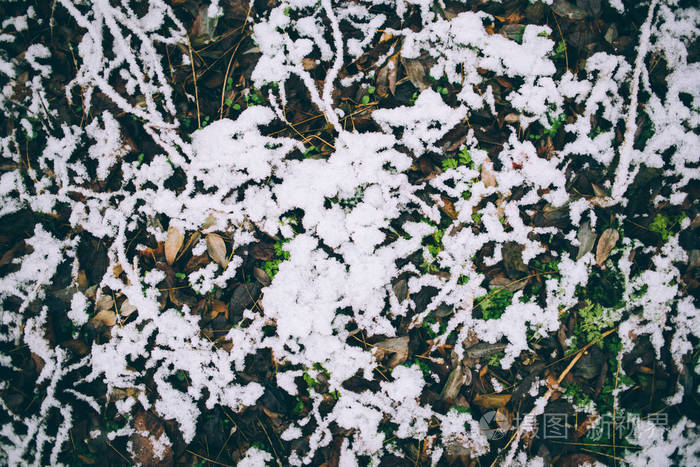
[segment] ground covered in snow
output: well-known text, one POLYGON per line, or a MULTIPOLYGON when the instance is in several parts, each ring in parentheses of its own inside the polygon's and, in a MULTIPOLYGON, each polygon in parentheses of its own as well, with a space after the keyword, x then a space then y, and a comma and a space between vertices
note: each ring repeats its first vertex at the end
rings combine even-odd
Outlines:
POLYGON ((700 270, 700 12, 690 1, 556 0, 543 1, 315 0, 245 2, 237 0, 64 0, 33 2, 0 0, 0 334, 0 459, 3 464, 284 465, 465 465, 694 464, 700 455, 699 404, 700 270))

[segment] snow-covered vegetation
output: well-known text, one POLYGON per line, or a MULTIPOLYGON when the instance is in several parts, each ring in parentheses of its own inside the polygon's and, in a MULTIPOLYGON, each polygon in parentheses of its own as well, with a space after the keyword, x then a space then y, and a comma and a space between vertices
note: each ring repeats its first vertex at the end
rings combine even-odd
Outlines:
MULTIPOLYGON (((341 465, 380 461, 389 456, 436 464, 456 456, 485 457, 508 464, 543 462, 542 452, 531 452, 535 424, 516 427, 500 445, 491 440, 464 394, 440 388, 466 388, 489 367, 506 372, 550 358, 527 382, 515 371, 513 381, 526 396, 510 412, 538 417, 555 398, 570 400, 591 415, 608 411, 565 387, 567 375, 590 347, 612 353, 610 407, 616 415, 632 413, 620 400, 636 387, 623 362, 646 344, 658 365, 677 377, 667 396, 668 411, 698 396, 698 288, 683 275, 698 267, 698 176, 700 172, 700 62, 689 56, 699 37, 700 10, 676 0, 604 4, 611 14, 639 18, 633 56, 597 51, 580 68, 563 64, 558 36, 548 25, 528 24, 512 35, 493 33, 499 19, 475 6, 451 6, 439 1, 282 1, 248 14, 257 61, 249 78, 262 97, 235 113, 188 131, 174 92, 172 67, 190 67, 195 58, 185 25, 166 2, 58 0, 39 10, 29 2, 5 2, 0 35, 0 108, 5 116, 0 135, 0 211, 10 235, 4 234, 0 275, 1 457, 9 465, 70 463, 72 428, 82 419, 91 437, 126 443, 125 454, 136 459, 144 438, 158 460, 176 444, 189 445, 210 410, 240 414, 260 404, 268 393, 296 407, 276 422, 283 453, 259 445, 243 446, 240 465, 316 464, 322 450, 337 445, 341 465), (399 63, 416 89, 409 103, 378 109, 363 101, 365 126, 357 129, 340 95, 352 86, 372 96, 383 82, 395 93, 399 63), (310 152, 308 139, 269 131, 275 125, 287 128, 289 103, 301 92, 325 119, 328 154, 310 152), (55 74, 53 51, 42 40, 31 44, 32 30, 55 31, 68 27, 76 29, 68 53, 73 75, 55 74), (204 329, 241 285, 258 282, 263 290, 236 315, 225 311, 228 328, 216 335, 204 329), (487 145, 470 121, 497 117, 504 139, 487 145), (95 247, 107 252, 98 278, 85 277, 95 247), (371 70, 350 66, 379 44, 385 45, 371 70), (272 378, 251 376, 260 357, 274 362, 272 378), (141 426, 145 411, 166 423, 157 435, 141 426), (251 279, 250 251, 270 243, 275 250, 260 256, 251 279), (32 390, 19 407, 7 399, 17 385, 32 390), (475 344, 499 348, 481 360, 472 352, 475 344), (125 421, 111 430, 97 423, 103 416, 125 421), (124 133, 134 125, 149 149, 124 133), (194 302, 177 295, 182 288, 191 290, 194 302)), ((615 455, 637 463, 693 463, 700 453, 697 417, 682 413, 661 427, 639 417, 615 455)), ((224 13, 214 0, 201 21, 213 21, 224 13)), ((514 390, 494 381, 494 393, 512 394, 514 390)), ((199 107, 195 87, 187 97, 199 107)))

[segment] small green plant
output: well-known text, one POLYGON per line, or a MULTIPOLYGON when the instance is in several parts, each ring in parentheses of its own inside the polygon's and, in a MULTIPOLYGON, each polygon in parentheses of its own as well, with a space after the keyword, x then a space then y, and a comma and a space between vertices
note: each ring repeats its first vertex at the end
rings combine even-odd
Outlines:
POLYGON ((547 115, 547 119, 551 127, 543 129, 543 134, 551 137, 555 137, 562 125, 567 121, 567 116, 563 113, 559 114, 556 118, 552 118, 548 112, 547 115))
POLYGON ((320 153, 320 149, 316 146, 314 145, 310 145, 305 151, 303 154, 303 158, 305 159, 320 153))
POLYGON ((562 40, 558 42, 557 42, 556 46, 552 53, 552 57, 555 59, 561 59, 565 58, 566 48, 566 43, 562 40))
POLYGON ((284 239, 277 242, 273 245, 275 252, 276 257, 270 260, 266 261, 263 265, 263 269, 268 276, 272 279, 278 272, 280 263, 286 260, 290 259, 290 253, 283 249, 283 244, 289 241, 289 239, 284 239))
POLYGON ((450 410, 454 410, 459 413, 471 413, 471 409, 468 407, 460 405, 452 405, 450 408, 450 410))
POLYGON ((488 365, 491 367, 500 367, 501 365, 501 360, 505 355, 506 354, 502 351, 499 352, 492 355, 488 357, 488 365))
MULTIPOLYGON (((579 321, 574 331, 578 342, 582 341, 587 342, 591 342, 600 339, 603 331, 613 326, 617 322, 615 318, 617 314, 608 309, 604 308, 601 304, 587 301, 585 306, 578 311, 579 321)), ((603 341, 597 343, 602 349, 603 341)))
POLYGON ((318 381, 311 376, 308 372, 304 372, 303 374, 303 378, 309 388, 314 389, 315 389, 318 383, 318 381))
POLYGON ((573 383, 568 383, 564 382, 562 386, 565 390, 564 395, 571 398, 575 406, 582 408, 588 406, 591 401, 590 395, 586 394, 584 388, 577 384, 573 383))
POLYGON ((458 166, 458 161, 454 158, 447 158, 442 161, 442 169, 445 171, 451 169, 456 169, 458 166))
POLYGON ((466 148, 462 148, 458 154, 458 160, 460 165, 468 166, 469 168, 473 168, 473 163, 471 155, 468 149, 466 148))
POLYGON ((664 244, 673 234, 672 229, 682 221, 685 217, 684 213, 668 216, 660 213, 659 212, 649 226, 649 230, 660 234, 664 244))
POLYGON ((513 293, 506 288, 504 288, 494 293, 475 299, 475 306, 478 305, 482 313, 483 320, 499 319, 505 311, 506 308, 512 303, 513 293))
POLYGON ((292 412, 297 415, 303 412, 305 408, 305 405, 302 399, 298 396, 296 398, 296 402, 293 408, 292 407, 292 412))

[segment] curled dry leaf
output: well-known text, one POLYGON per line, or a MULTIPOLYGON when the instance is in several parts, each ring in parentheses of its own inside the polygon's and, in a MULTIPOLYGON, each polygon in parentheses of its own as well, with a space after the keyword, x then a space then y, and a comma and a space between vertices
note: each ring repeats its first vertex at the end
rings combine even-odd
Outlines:
POLYGON ((184 241, 184 233, 178 228, 174 226, 169 226, 167 234, 167 238, 164 247, 166 260, 168 264, 172 265, 177 257, 177 254, 180 250, 184 241))
POLYGON ((596 252, 596 263, 599 267, 605 262, 619 239, 619 233, 616 229, 612 228, 607 228, 599 238, 597 247, 596 252))
POLYGON ((215 233, 211 233, 206 236, 206 241, 208 253, 211 259, 220 265, 225 269, 228 263, 228 260, 226 252, 226 246, 224 241, 222 237, 215 233))

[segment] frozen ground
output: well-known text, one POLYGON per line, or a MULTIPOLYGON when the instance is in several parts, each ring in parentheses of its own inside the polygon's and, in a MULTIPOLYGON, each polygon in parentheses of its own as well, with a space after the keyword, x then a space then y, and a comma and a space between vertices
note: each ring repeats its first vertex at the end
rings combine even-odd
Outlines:
POLYGON ((506 465, 627 461, 637 464, 693 464, 700 453, 698 422, 698 230, 700 70, 698 59, 698 9, 679 1, 622 2, 454 3, 400 0, 332 2, 328 0, 244 5, 229 53, 255 58, 246 76, 226 56, 209 58, 206 47, 216 49, 234 2, 127 2, 59 0, 42 5, 3 0, 0 39, 1 172, 0 349, 0 456, 7 465, 92 463, 109 454, 110 462, 284 464, 459 464, 474 459, 506 465), (549 414, 568 416, 564 447, 550 443, 543 431, 549 414), (567 30, 595 31, 606 40, 572 45, 558 23, 567 30), (300 108, 323 124, 302 135, 300 108), (222 78, 212 93, 204 76, 210 64, 222 78), (206 98, 222 90, 218 112, 207 113, 206 98), (592 438, 613 417, 612 432, 592 438))

